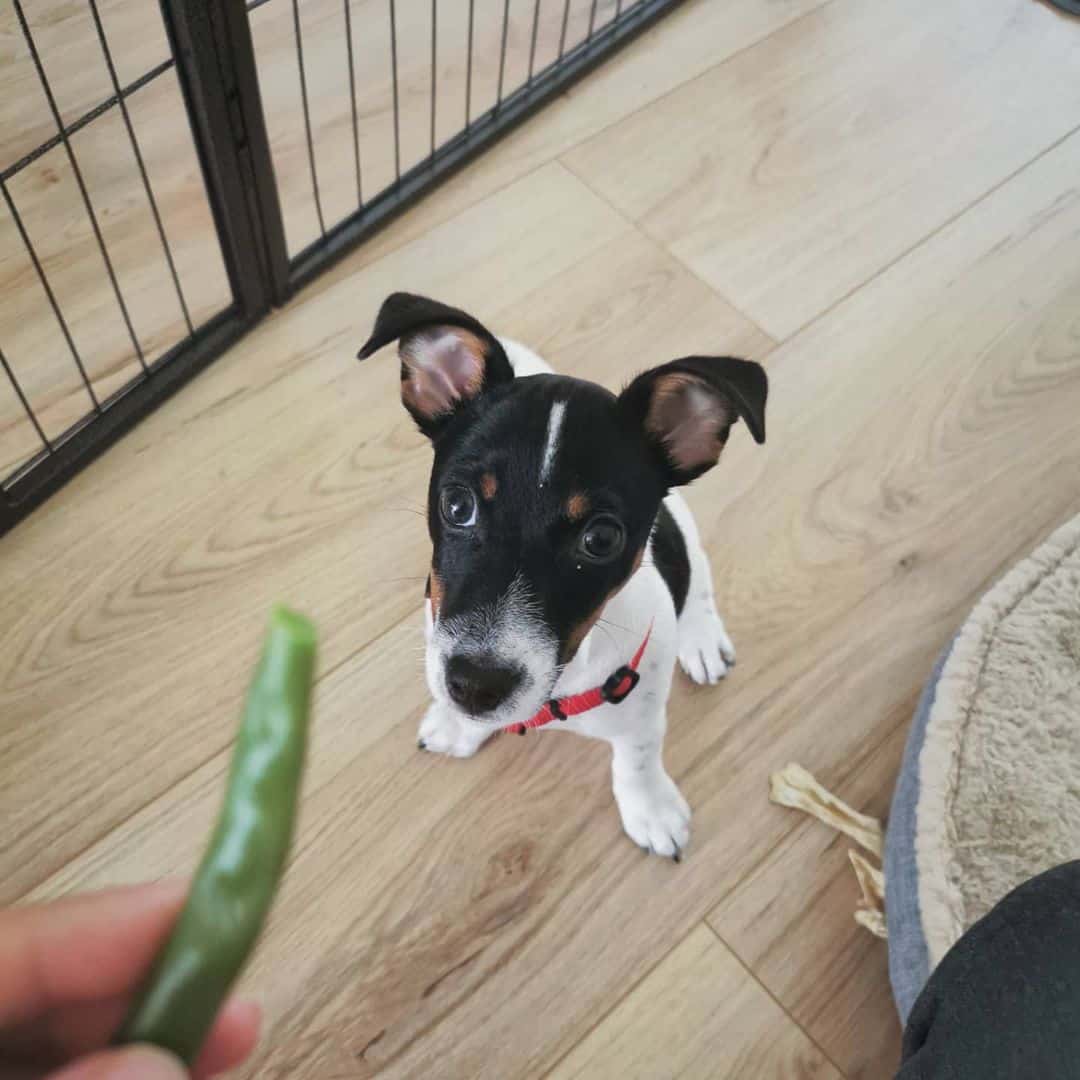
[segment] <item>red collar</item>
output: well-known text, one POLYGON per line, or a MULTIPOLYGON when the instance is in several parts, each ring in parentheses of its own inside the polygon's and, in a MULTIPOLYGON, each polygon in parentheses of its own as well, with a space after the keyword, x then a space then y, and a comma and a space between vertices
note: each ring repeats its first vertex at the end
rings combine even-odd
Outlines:
POLYGON ((523 723, 512 724, 502 730, 524 735, 530 729, 546 725, 555 720, 564 721, 571 717, 587 712, 603 704, 618 704, 625 700, 641 680, 638 669, 651 635, 652 627, 651 621, 646 635, 629 663, 620 667, 600 686, 581 693, 550 700, 532 717, 523 723))

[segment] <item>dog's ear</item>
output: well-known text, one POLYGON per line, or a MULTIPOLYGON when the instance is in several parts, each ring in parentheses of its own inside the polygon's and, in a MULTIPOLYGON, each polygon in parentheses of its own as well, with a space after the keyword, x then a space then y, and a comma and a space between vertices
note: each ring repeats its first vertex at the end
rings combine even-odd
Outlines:
POLYGON ((371 337, 357 355, 362 361, 387 344, 398 340, 401 365, 401 394, 403 403, 423 433, 433 438, 458 409, 493 386, 513 379, 513 371, 503 347, 489 331, 465 312, 426 298, 403 293, 395 293, 385 300, 380 310, 371 337))
POLYGON ((685 485, 716 464, 733 424, 742 417, 757 443, 765 442, 765 408, 769 382, 763 368, 754 362, 730 358, 687 357, 644 372, 630 383, 618 398, 618 407, 629 422, 641 428, 658 455, 668 487, 685 485))

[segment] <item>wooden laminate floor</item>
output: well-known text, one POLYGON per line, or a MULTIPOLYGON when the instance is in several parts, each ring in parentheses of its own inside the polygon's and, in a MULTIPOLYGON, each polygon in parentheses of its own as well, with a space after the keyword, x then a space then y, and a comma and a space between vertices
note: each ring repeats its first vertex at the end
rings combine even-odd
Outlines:
MULTIPOLYGON (((322 630, 316 722, 295 860, 243 988, 265 1003, 269 1027, 246 1077, 333 1080, 372 1077, 890 1077, 898 1059, 899 1030, 888 989, 885 947, 851 921, 857 892, 841 841, 767 800, 768 773, 794 759, 859 808, 885 814, 915 699, 934 658, 982 590, 1080 504, 1080 23, 1032 0, 691 0, 273 316, 0 542, 0 903, 191 871, 218 805, 238 711, 269 604, 283 599, 311 612, 322 630), (666 761, 695 809, 693 848, 683 865, 646 858, 621 835, 603 747, 565 738, 500 739, 467 762, 418 753, 414 731, 425 704, 419 644, 427 542, 420 516, 430 452, 399 405, 394 361, 353 362, 383 296, 402 287, 465 306, 498 332, 528 342, 560 369, 616 385, 638 368, 691 352, 739 352, 764 361, 772 382, 767 446, 735 435, 720 467, 690 490, 741 663, 719 689, 675 683, 666 761)), ((147 123, 149 168, 161 167, 163 214, 198 311, 213 312, 226 286, 219 262, 205 256, 206 218, 193 157, 167 129, 175 85, 160 81, 160 120, 147 123)), ((70 421, 78 391, 35 309, 12 223, 0 214, 0 340, 56 425, 70 421)), ((126 353, 74 210, 47 255, 101 379, 122 379, 126 353)), ((289 39, 270 21, 256 27, 267 97, 281 102, 270 125, 294 251, 317 229, 284 57, 289 39)), ((87 182, 116 197, 118 270, 132 276, 149 339, 167 343, 181 319, 168 279, 139 273, 150 247, 129 219, 136 204, 104 176, 87 182)), ((315 101, 338 126, 349 108, 317 60, 340 46, 316 0, 303 6, 315 101)), ((74 181, 45 157, 18 182, 34 229, 57 223, 42 192, 74 181)), ((336 163, 331 130, 321 159, 327 217, 348 211, 351 143, 336 163)), ((0 460, 12 464, 31 442, 9 403, 0 404, 0 460)), ((99 93, 86 67, 60 65, 85 104, 99 93)), ((19 48, 0 65, 0 84, 26 86, 19 48)), ((10 93, 0 92, 4 155, 11 157, 10 93)), ((154 34, 138 32, 139 62, 154 63, 154 34)), ((545 3, 540 19, 549 35, 562 16, 545 3)))

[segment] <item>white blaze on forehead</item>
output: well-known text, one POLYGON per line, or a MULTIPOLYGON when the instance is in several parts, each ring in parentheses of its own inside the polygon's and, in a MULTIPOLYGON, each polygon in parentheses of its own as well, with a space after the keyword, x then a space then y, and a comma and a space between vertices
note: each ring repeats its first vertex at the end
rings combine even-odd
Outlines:
POLYGON ((552 404, 548 420, 546 438, 539 478, 541 483, 546 482, 550 475, 554 463, 566 410, 566 401, 559 401, 552 404))

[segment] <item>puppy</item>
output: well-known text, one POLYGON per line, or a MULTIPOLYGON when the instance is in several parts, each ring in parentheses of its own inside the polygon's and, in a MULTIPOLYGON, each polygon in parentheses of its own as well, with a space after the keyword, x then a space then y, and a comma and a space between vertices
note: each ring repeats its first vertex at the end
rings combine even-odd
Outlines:
POLYGON ((398 341, 402 403, 435 449, 427 512, 433 554, 426 601, 426 674, 433 701, 418 730, 421 749, 466 758, 498 731, 567 730, 610 743, 614 794, 625 831, 643 849, 678 860, 689 839, 690 808, 663 765, 666 706, 676 658, 695 683, 716 683, 735 662, 735 652, 715 605, 710 568, 688 505, 670 489, 689 483, 716 464, 731 428, 741 417, 758 443, 764 442, 767 378, 759 364, 731 358, 687 357, 643 372, 617 396, 590 381, 558 375, 526 347, 497 338, 469 314, 426 298, 398 293, 385 300, 360 359, 398 341))

